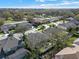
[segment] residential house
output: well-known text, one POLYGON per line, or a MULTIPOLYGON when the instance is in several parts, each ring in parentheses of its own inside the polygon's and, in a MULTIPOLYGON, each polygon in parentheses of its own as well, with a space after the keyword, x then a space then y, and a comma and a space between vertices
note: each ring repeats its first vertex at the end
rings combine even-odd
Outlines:
POLYGON ((52 17, 49 19, 51 23, 52 22, 58 21, 62 18, 64 17, 62 16, 58 16, 56 17, 52 17))
POLYGON ((77 47, 67 47, 62 50, 55 55, 55 59, 79 59, 79 46, 75 46, 77 47))
POLYGON ((2 34, 4 35, 0 35, 0 51, 1 53, 1 49, 5 46, 5 44, 8 39, 8 35, 10 34, 2 34))
POLYGON ((23 22, 21 23, 17 23, 16 25, 16 29, 21 30, 27 30, 25 31, 32 29, 32 24, 31 24, 27 22, 23 22))
POLYGON ((69 22, 75 23, 73 24, 79 25, 79 21, 77 20, 72 20, 69 22))
POLYGON ((49 19, 47 18, 43 18, 39 17, 41 18, 32 18, 34 19, 30 22, 34 25, 37 24, 39 24, 42 23, 40 24, 44 23, 48 23, 49 21, 49 19))
POLYGON ((66 23, 60 24, 56 27, 61 28, 65 30, 67 30, 71 28, 76 28, 77 27, 76 24, 72 23, 73 22, 70 22, 66 23))
POLYGON ((10 55, 7 57, 5 58, 8 59, 23 59, 23 58, 27 53, 29 51, 25 50, 27 49, 21 48, 19 49, 14 53, 10 55))
POLYGON ((23 33, 16 33, 12 35, 14 36, 12 37, 14 37, 18 40, 23 40, 23 33))
POLYGON ((50 20, 50 22, 58 21, 60 19, 56 17, 52 17, 50 20))
POLYGON ((57 35, 55 34, 59 34, 64 32, 67 33, 62 29, 54 27, 51 27, 46 29, 42 32, 51 38, 50 39, 53 37, 53 38, 57 35))
POLYGON ((4 47, 3 45, 3 49, 5 53, 6 51, 6 53, 13 50, 17 50, 18 48, 22 47, 22 36, 23 38, 22 34, 18 33, 20 34, 17 33, 12 36, 8 36, 7 42, 6 40, 4 47), (18 34, 17 35, 17 36, 14 35, 18 34))
POLYGON ((42 41, 47 41, 49 38, 47 35, 41 32, 33 32, 31 33, 26 33, 28 41, 27 39, 28 43, 28 45, 32 48, 39 47, 40 44, 43 44, 41 42, 45 43, 42 41))
POLYGON ((8 30, 13 30, 18 27, 24 29, 24 27, 27 31, 28 30, 32 28, 32 25, 26 21, 19 21, 19 22, 7 23, 3 25, 0 27, 1 29, 1 31, 5 32, 3 33, 8 33, 10 31, 8 30))
POLYGON ((0 35, 0 59, 5 56, 3 49, 3 47, 4 47, 6 42, 8 38, 8 34, 2 34, 4 35, 0 35))
POLYGON ((9 29, 10 28, 6 25, 2 25, 1 27, 1 31, 5 32, 3 33, 8 33, 9 29))
POLYGON ((68 21, 71 21, 75 19, 72 17, 70 17, 65 19, 68 21))
POLYGON ((26 52, 26 49, 23 48, 23 40, 22 42, 23 38, 23 34, 21 33, 16 33, 12 35, 8 34, 3 35, 5 36, 1 36, 0 41, 0 59, 4 58, 7 59, 7 58, 12 59, 20 59, 25 56, 26 52))

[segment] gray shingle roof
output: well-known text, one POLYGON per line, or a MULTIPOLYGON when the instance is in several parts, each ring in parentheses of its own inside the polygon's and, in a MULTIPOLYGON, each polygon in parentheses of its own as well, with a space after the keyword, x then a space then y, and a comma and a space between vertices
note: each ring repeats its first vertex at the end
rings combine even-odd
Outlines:
POLYGON ((71 28, 75 28, 76 26, 77 25, 71 22, 69 22, 67 23, 59 24, 58 27, 62 26, 63 27, 67 29, 71 28))
POLYGON ((73 24, 79 25, 79 21, 75 20, 71 20, 70 22, 75 23, 73 24))
POLYGON ((13 33, 13 37, 17 39, 18 40, 22 40, 23 36, 23 34, 21 33, 15 33, 14 35, 13 33))
POLYGON ((0 38, 0 50, 1 52, 1 48, 4 47, 6 42, 8 38, 8 34, 4 34, 6 35, 2 35, 0 38))
POLYGON ((75 19, 72 17, 68 17, 70 18, 66 18, 66 20, 71 21, 75 19))
POLYGON ((22 30, 28 30, 32 29, 32 24, 24 22, 22 23, 17 24, 16 29, 20 30, 24 29, 22 30))
POLYGON ((46 34, 39 32, 35 32, 37 33, 29 33, 27 36, 29 44, 31 47, 34 47, 39 43, 43 41, 45 41, 49 39, 49 38, 46 34))
POLYGON ((23 48, 22 48, 18 50, 13 54, 7 57, 10 59, 22 59, 25 55, 26 53, 27 55, 27 50, 23 48))
POLYGON ((55 34, 63 32, 63 30, 59 28, 55 28, 54 26, 54 28, 52 27, 50 28, 49 28, 43 31, 44 35, 45 34, 51 38, 53 34, 54 36, 55 34))
POLYGON ((17 39, 13 37, 9 37, 5 44, 3 48, 5 52, 8 51, 9 51, 13 48, 18 46, 18 41, 20 40, 17 40, 17 39))

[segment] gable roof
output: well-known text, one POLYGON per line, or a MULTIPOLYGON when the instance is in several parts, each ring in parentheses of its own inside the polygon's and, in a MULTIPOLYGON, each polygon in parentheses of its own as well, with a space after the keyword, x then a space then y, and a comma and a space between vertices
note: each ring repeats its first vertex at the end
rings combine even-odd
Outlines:
POLYGON ((28 33, 27 38, 30 46, 34 48, 37 44, 43 41, 45 41, 49 39, 49 37, 45 34, 41 32, 37 32, 33 33, 28 33))
POLYGON ((0 50, 1 52, 2 47, 4 47, 6 42, 8 38, 8 34, 3 34, 5 35, 0 36, 0 50))
POLYGON ((79 46, 74 47, 73 48, 71 47, 67 47, 62 50, 55 55, 55 59, 79 59, 79 46))
POLYGON ((17 33, 13 34, 13 37, 17 39, 18 40, 22 40, 23 34, 21 33, 17 33))
POLYGON ((25 53, 26 55, 28 51, 26 49, 22 48, 18 50, 13 54, 8 56, 9 59, 22 59, 25 55, 25 53))
POLYGON ((73 24, 79 25, 79 21, 75 20, 71 20, 70 22, 75 23, 73 24))
POLYGON ((42 32, 51 38, 52 36, 58 33, 58 34, 62 32, 64 32, 64 30, 59 28, 53 27, 49 27, 51 28, 48 28, 42 32))
POLYGON ((76 27, 76 24, 72 23, 73 22, 70 22, 61 24, 57 25, 60 26, 64 27, 68 29, 68 28, 72 28, 76 27))
POLYGON ((8 37, 8 39, 5 44, 3 48, 4 51, 9 51, 10 49, 18 46, 18 41, 20 41, 13 37, 8 37))

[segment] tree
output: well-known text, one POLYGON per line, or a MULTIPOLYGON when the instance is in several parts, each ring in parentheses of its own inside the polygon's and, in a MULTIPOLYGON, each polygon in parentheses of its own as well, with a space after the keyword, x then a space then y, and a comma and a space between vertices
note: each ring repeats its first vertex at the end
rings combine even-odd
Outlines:
POLYGON ((28 40, 27 35, 23 34, 24 36, 23 35, 24 44, 25 48, 29 51, 28 54, 25 55, 24 59, 40 59, 39 53, 38 49, 33 49, 35 48, 31 49, 28 44, 28 40))
POLYGON ((17 24, 15 30, 17 32, 24 32, 31 29, 32 27, 32 25, 30 23, 24 22, 23 23, 17 24))
POLYGON ((56 27, 56 25, 51 23, 47 25, 51 27, 56 27))
POLYGON ((64 39, 66 35, 63 33, 61 35, 59 34, 56 35, 56 39, 53 40, 55 40, 54 49, 54 50, 58 52, 59 51, 65 47, 65 44, 64 39), (64 34, 64 35, 63 36, 63 34, 64 34))
POLYGON ((0 26, 4 24, 4 20, 1 20, 0 18, 0 26))
POLYGON ((79 15, 78 13, 75 17, 75 19, 79 21, 79 15))
POLYGON ((69 28, 68 31, 69 32, 73 34, 77 32, 76 29, 77 28, 69 28))
POLYGON ((66 20, 65 18, 61 18, 61 19, 63 22, 64 24, 66 20))
POLYGON ((13 21, 13 18, 12 17, 8 17, 7 20, 13 21))
POLYGON ((27 15, 27 21, 32 22, 33 18, 33 16, 27 15))
POLYGON ((12 17, 13 19, 13 15, 9 12, 11 11, 4 11, 3 13, 3 17, 5 17, 7 21, 7 18, 12 17))
POLYGON ((45 28, 45 26, 41 25, 39 27, 38 25, 38 30, 44 30, 45 28))
POLYGON ((14 21, 22 21, 24 16, 23 12, 16 12, 14 15, 14 21))

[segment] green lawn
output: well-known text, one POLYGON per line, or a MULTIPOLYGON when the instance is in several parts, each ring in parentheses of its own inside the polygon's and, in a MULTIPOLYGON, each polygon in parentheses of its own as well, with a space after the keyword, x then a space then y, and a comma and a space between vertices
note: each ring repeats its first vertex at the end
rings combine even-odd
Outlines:
POLYGON ((73 36, 72 37, 65 41, 67 46, 72 46, 73 42, 73 41, 77 39, 77 37, 73 36))
POLYGON ((0 33, 0 35, 3 35, 3 33, 0 33))
POLYGON ((16 21, 7 20, 7 21, 4 22, 6 23, 12 23, 16 21))

